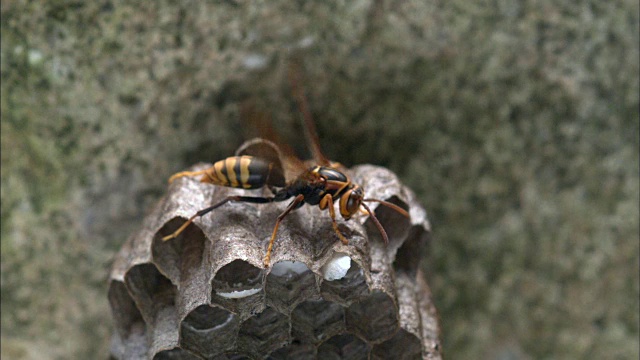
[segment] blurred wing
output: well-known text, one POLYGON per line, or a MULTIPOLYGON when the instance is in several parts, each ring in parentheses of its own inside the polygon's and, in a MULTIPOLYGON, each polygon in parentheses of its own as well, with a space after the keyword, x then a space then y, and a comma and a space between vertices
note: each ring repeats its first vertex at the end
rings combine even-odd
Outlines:
POLYGON ((300 61, 292 58, 289 65, 289 79, 292 89, 292 94, 298 105, 299 109, 302 114, 304 121, 305 134, 309 148, 317 165, 327 166, 331 165, 330 161, 325 157, 321 150, 319 143, 319 138, 316 129, 306 98, 302 84, 303 82, 300 61))
POLYGON ((273 162, 277 159, 283 173, 287 182, 291 181, 305 171, 307 167, 304 162, 294 155, 293 149, 289 146, 281 141, 273 127, 270 117, 265 112, 257 110, 255 104, 250 100, 245 100, 240 106, 240 114, 242 119, 253 134, 260 137, 246 142, 237 152, 263 158, 266 160, 273 162))

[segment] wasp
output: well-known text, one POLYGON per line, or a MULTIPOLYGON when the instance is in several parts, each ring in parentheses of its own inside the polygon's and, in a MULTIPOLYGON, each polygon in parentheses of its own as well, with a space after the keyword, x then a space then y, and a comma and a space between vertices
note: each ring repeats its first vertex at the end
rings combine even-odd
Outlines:
MULTIPOLYGON (((183 171, 170 176, 169 183, 180 177, 202 176, 199 181, 219 186, 247 189, 260 189, 267 186, 274 196, 250 196, 232 195, 207 208, 198 211, 173 233, 164 237, 164 241, 175 238, 187 228, 196 218, 201 217, 229 202, 241 202, 261 204, 291 200, 285 210, 277 217, 263 262, 265 267, 269 266, 271 254, 280 224, 290 213, 306 204, 318 207, 322 210, 328 210, 333 229, 343 244, 347 245, 350 241, 339 231, 336 219, 335 205, 337 202, 340 215, 345 220, 350 220, 358 211, 368 214, 373 221, 386 245, 388 241, 387 233, 367 204, 367 202, 377 202, 394 210, 408 218, 408 212, 397 205, 379 199, 365 198, 365 193, 362 187, 352 181, 342 169, 342 165, 330 162, 321 152, 318 137, 306 101, 295 76, 291 76, 292 89, 302 113, 308 142, 316 164, 305 168, 301 161, 288 157, 288 162, 297 162, 294 167, 303 169, 289 179, 284 169, 275 161, 247 155, 230 157, 216 162, 210 168, 199 171, 183 171)), ((272 144, 267 139, 263 141, 272 144)))

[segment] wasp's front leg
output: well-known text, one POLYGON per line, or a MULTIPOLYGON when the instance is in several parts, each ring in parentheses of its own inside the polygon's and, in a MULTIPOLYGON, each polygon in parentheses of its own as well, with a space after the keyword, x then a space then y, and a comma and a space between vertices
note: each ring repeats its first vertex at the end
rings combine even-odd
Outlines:
POLYGON ((326 194, 321 200, 319 204, 320 209, 325 210, 323 209, 328 208, 332 223, 333 228, 336 233, 344 245, 348 245, 349 242, 339 230, 335 216, 335 211, 334 207, 333 198, 331 194, 326 194))

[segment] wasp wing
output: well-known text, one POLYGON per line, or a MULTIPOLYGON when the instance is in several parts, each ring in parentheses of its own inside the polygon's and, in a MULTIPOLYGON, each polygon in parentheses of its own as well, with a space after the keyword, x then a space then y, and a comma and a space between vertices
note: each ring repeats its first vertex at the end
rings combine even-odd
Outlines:
POLYGON ((257 110, 255 104, 250 100, 246 100, 240 105, 241 117, 247 123, 249 128, 257 132, 260 138, 255 138, 246 142, 238 149, 237 153, 259 157, 271 162, 280 168, 286 182, 290 182, 296 178, 307 169, 305 163, 295 155, 293 149, 281 141, 273 127, 270 117, 264 112, 257 110))
POLYGON ((331 166, 331 162, 325 157, 320 148, 319 139, 315 126, 302 85, 303 81, 300 59, 291 58, 288 70, 289 81, 291 85, 292 94, 297 103, 303 118, 304 124, 305 134, 309 148, 317 165, 331 166))

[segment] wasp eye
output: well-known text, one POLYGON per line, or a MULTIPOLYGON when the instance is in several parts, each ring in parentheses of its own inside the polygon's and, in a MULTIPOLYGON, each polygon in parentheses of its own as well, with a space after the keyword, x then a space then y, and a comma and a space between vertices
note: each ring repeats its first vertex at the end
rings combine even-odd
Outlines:
POLYGON ((362 192, 359 188, 355 188, 349 190, 344 194, 340 200, 340 208, 341 214, 343 218, 348 219, 358 211, 362 200, 362 192))
POLYGON ((355 196, 350 196, 347 202, 347 211, 351 214, 355 214, 353 213, 357 212, 361 202, 361 197, 355 196))

